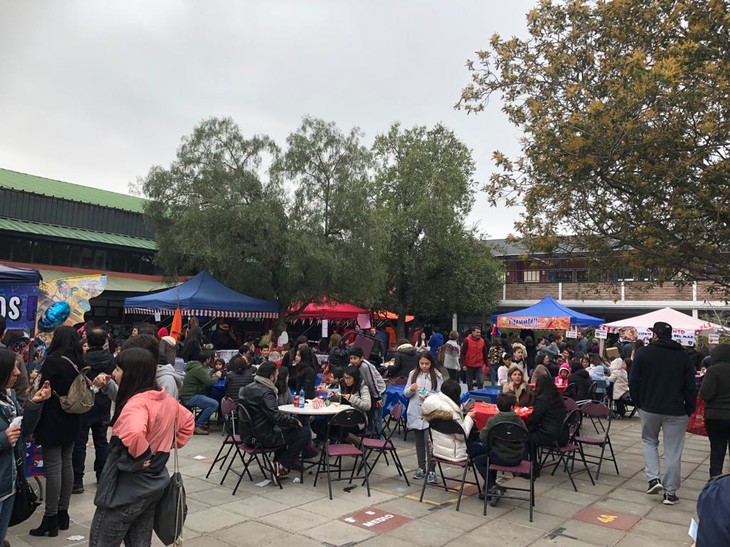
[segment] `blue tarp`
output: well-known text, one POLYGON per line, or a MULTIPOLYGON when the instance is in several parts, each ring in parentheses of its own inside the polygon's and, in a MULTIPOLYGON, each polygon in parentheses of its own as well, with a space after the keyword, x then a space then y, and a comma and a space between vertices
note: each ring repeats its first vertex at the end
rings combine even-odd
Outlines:
POLYGON ((278 317, 278 302, 271 300, 261 300, 241 294, 227 287, 206 272, 200 272, 196 276, 176 287, 158 293, 142 296, 128 298, 124 300, 125 311, 129 313, 159 313, 171 314, 178 307, 184 312, 194 315, 199 315, 223 317, 278 317))
POLYGON ((38 285, 42 278, 38 270, 34 269, 18 268, 10 267, 0 264, 0 285, 38 285))
POLYGON ((604 319, 591 316, 571 309, 564 306, 548 295, 540 301, 530 307, 519 310, 496 315, 493 319, 496 321, 496 317, 503 316, 532 317, 570 317, 570 323, 577 326, 586 327, 592 326, 597 327, 606 322, 604 319))

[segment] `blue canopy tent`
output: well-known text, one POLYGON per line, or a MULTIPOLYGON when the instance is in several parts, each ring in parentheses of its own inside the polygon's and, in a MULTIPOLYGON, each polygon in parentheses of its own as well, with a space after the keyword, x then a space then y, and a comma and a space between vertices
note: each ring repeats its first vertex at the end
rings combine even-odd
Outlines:
POLYGON ((571 309, 559 303, 550 296, 547 296, 535 304, 527 308, 501 314, 495 316, 497 325, 501 328, 566 329, 568 321, 570 326, 591 327, 597 327, 604 323, 604 319, 591 316, 571 309), (551 319, 556 320, 551 323, 551 319))
POLYGON ((257 319, 262 318, 277 318, 279 313, 277 301, 258 299, 241 294, 225 286, 207 272, 203 271, 187 281, 176 287, 153 294, 127 298, 123 301, 125 313, 173 315, 177 307, 186 314, 214 317, 225 317, 257 319))
POLYGON ((0 285, 38 285, 42 278, 38 270, 34 269, 18 268, 6 266, 0 264, 0 285))
POLYGON ((0 313, 6 320, 6 329, 20 329, 28 331, 32 331, 35 325, 35 319, 38 302, 38 286, 42 278, 38 270, 32 269, 10 267, 0 264, 0 313))

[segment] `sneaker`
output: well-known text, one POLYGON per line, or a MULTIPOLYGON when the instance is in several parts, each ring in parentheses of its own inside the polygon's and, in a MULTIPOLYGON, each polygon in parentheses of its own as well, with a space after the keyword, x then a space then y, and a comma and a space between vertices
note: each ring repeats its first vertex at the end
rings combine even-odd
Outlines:
POLYGON ((436 484, 438 481, 437 477, 435 473, 436 472, 429 472, 428 475, 427 482, 430 484, 436 484))
POLYGON ((663 504, 668 505, 674 505, 678 503, 679 502, 679 498, 674 494, 669 494, 665 493, 664 495, 663 504))
POLYGON ((663 490, 663 486, 659 479, 653 479, 648 483, 648 487, 646 493, 651 495, 659 493, 663 490))
POLYGON ((84 493, 84 488, 83 484, 74 484, 71 493, 74 494, 80 494, 84 493))
POLYGON ((415 472, 412 477, 415 480, 420 480, 424 478, 425 476, 425 472, 422 468, 418 468, 415 472))
POLYGON ((198 426, 195 426, 194 430, 194 434, 197 435, 208 435, 209 433, 207 430, 202 427, 198 426))
POLYGON ((507 491, 496 485, 488 489, 489 503, 491 507, 496 507, 501 500, 501 496, 507 491))

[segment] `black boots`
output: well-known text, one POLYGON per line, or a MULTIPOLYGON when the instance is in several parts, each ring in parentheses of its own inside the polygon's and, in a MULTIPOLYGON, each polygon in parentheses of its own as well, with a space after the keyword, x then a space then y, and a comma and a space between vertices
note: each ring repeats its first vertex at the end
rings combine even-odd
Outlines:
POLYGON ((59 524, 58 515, 51 516, 44 516, 41 525, 37 528, 29 530, 30 535, 35 536, 43 536, 47 535, 50 537, 54 537, 58 536, 59 524))
POLYGON ((68 530, 70 525, 70 519, 68 514, 68 510, 59 510, 57 514, 58 526, 59 530, 68 530))

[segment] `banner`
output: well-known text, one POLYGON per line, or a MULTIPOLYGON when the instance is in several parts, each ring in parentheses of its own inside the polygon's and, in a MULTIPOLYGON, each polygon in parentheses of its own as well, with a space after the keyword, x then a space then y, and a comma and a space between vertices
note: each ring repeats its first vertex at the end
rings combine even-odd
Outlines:
POLYGON ((38 297, 38 323, 39 337, 48 343, 55 327, 62 324, 73 325, 84 322, 84 314, 91 310, 90 300, 103 292, 106 286, 107 276, 102 274, 62 278, 50 281, 40 281, 38 297))
POLYGON ((546 330, 568 330, 570 327, 570 317, 531 317, 509 316, 497 316, 497 327, 501 329, 523 329, 546 330))
POLYGON ((35 285, 23 284, 21 285, 0 285, 0 316, 6 317, 6 329, 20 329, 28 332, 32 332, 35 326, 35 321, 38 298, 38 287, 35 285))

